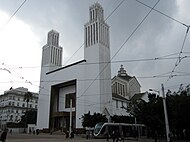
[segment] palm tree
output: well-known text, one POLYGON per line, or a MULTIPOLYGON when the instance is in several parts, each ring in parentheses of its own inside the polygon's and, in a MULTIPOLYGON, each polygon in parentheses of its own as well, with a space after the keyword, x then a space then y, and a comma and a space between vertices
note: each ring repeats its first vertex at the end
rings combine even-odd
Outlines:
POLYGON ((26 132, 27 118, 28 105, 30 101, 31 99, 32 101, 33 94, 32 93, 28 91, 28 93, 27 91, 24 95, 24 101, 28 102, 27 103, 27 106, 25 116, 25 127, 24 132, 26 132))
POLYGON ((28 104, 31 99, 32 101, 33 94, 30 92, 26 92, 24 95, 24 101, 28 102, 27 103, 27 111, 28 109, 28 104))

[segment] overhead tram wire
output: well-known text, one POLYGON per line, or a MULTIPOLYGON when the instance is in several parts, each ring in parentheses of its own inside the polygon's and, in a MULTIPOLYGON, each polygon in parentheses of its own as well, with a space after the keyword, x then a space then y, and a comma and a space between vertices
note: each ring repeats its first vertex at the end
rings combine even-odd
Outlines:
MULTIPOLYGON (((105 21, 107 21, 117 9, 121 6, 124 1, 125 1, 127 0, 122 0, 115 8, 105 19, 105 21)), ((74 52, 71 56, 64 64, 65 66, 72 58, 84 45, 84 43, 87 41, 84 41, 82 45, 74 52)))
POLYGON ((146 19, 152 11, 154 7, 158 4, 160 0, 158 0, 154 6, 147 14, 137 26, 130 35, 124 42, 116 53, 112 56, 111 60, 118 54, 123 47, 129 40, 137 30, 146 19))
MULTIPOLYGON (((160 0, 158 0, 154 5, 153 7, 146 15, 142 20, 136 27, 130 35, 124 42, 119 49, 112 57, 110 60, 111 63, 111 59, 112 61, 113 59, 120 51, 129 40, 141 25, 146 19, 152 11, 154 7, 158 4, 160 0)), ((104 67, 99 73, 96 77, 89 85, 81 95, 81 96, 78 97, 78 98, 83 96, 86 92, 91 86, 100 75, 105 69, 108 65, 109 63, 107 63, 104 67)))
MULTIPOLYGON (((109 62, 96 62, 86 63, 85 65, 97 64, 112 63, 112 64, 117 63, 122 63, 126 62, 124 63, 128 62, 131 63, 129 62, 133 63, 131 62, 142 62, 151 61, 166 60, 173 60, 179 58, 179 57, 168 57, 173 55, 172 54, 168 55, 162 56, 161 57, 149 58, 135 59, 121 60, 117 60, 109 62)), ((12 67, 14 68, 9 67, 9 69, 17 69, 32 68, 39 68, 40 66, 34 66, 32 67, 12 67)), ((182 56, 184 57, 180 57, 183 58, 183 59, 186 58, 190 58, 190 56, 182 56)), ((51 67, 49 66, 41 66, 43 67, 51 67)), ((78 64, 82 66, 83 65, 85 64, 78 64)), ((178 54, 180 53, 175 53, 175 55, 178 54)))
MULTIPOLYGON (((166 72, 168 73, 158 74, 160 75, 145 76, 136 76, 136 78, 162 78, 165 77, 163 78, 168 77, 170 76, 166 74, 168 74, 171 72, 166 72)), ((178 74, 173 75, 177 77, 180 76, 178 77, 183 76, 190 76, 190 73, 180 72, 174 72, 178 74)), ((70 81, 68 80, 52 80, 50 81, 31 81, 34 82, 57 82, 66 81, 70 81)), ((5 82, 0 82, 1 83, 21 83, 24 81, 7 81, 5 82)), ((94 79, 89 79, 91 78, 87 79, 80 79, 76 81, 82 81, 80 82, 87 81, 93 81, 94 79)), ((95 79, 97 80, 111 80, 109 79, 95 79)))
POLYGON ((24 0, 21 4, 12 15, 3 26, 0 30, 0 32, 3 31, 3 30, 11 20, 21 8, 26 2, 28 0, 24 0))
POLYGON ((172 75, 176 68, 180 63, 183 58, 182 59, 181 55, 183 52, 183 50, 185 43, 188 33, 189 29, 189 27, 188 25, 185 35, 182 45, 182 46, 178 55, 178 57, 175 64, 174 65, 174 66, 170 74, 170 75, 167 80, 168 81, 174 76, 172 75))
MULTIPOLYGON (((160 57, 145 59, 134 59, 130 60, 116 61, 112 61, 111 63, 129 62, 133 62, 152 61, 161 60, 172 59, 176 59, 179 57, 171 57, 168 56, 177 55, 175 54, 169 54, 171 55, 166 55, 161 58, 160 57), (163 57, 170 57, 166 58, 163 58, 163 57)), ((17 83, 21 82, 25 83, 29 83, 34 86, 44 89, 46 88, 44 88, 34 84, 34 82, 41 82, 39 81, 32 81, 24 80, 24 78, 23 76, 18 75, 17 71, 16 73, 15 71, 13 72, 17 74, 17 75, 15 75, 11 73, 11 75, 12 75, 18 78, 23 80, 23 81, 14 81, 0 82, 1 83, 17 83)), ((43 82, 56 82, 65 81, 69 81, 67 80, 52 80, 50 81, 40 81, 43 82)), ((157 77, 161 75, 156 75, 155 76, 141 77, 138 78, 159 78, 157 77)), ((14 69, 7 66, 7 65, 3 63, 4 66, 10 70, 12 70, 14 69)), ((86 79, 84 80, 77 80, 80 81, 89 81, 94 79, 86 79)), ((190 56, 185 56, 182 58, 189 58, 190 56)), ((96 63, 91 63, 94 64, 98 64, 96 63)), ((49 91, 48 89, 45 90, 49 91)), ((106 63, 108 62, 103 62, 106 63)), ((98 80, 100 79, 95 79, 98 80)))
MULTIPOLYGON (((0 82, 1 83, 17 83, 21 82, 25 83, 29 83, 34 86, 41 88, 43 88, 44 90, 44 88, 34 84, 34 82, 54 82, 67 81, 69 80, 59 80, 43 81, 32 81, 24 80, 24 78, 24 77, 17 74, 17 72, 13 71, 18 75, 15 75, 11 73, 11 75, 12 75, 18 78, 23 80, 23 81, 14 81, 0 82)), ((176 59, 179 57, 162 58, 164 57, 174 55, 176 54, 172 54, 163 56, 162 57, 161 59, 160 57, 147 59, 136 59, 132 60, 116 61, 112 61, 111 63, 129 62, 133 62, 152 61, 161 60, 172 59, 176 59)), ((165 74, 151 76, 137 77, 138 78, 154 78, 167 77, 169 76, 162 76, 168 74, 171 72, 167 72, 169 73, 163 73, 165 74)), ((83 79, 77 81, 90 81, 94 79, 86 79, 82 80, 83 79)), ((186 73, 185 75, 173 75, 176 76, 187 76, 190 74, 186 73)), ((184 58, 189 58, 190 56, 183 56, 185 57, 181 57, 184 58)), ((4 65, 11 70, 12 70, 11 68, 7 67, 7 65, 3 63, 3 65, 4 65)), ((109 63, 107 62, 101 62, 104 63, 109 63)), ((94 64, 98 64, 96 63, 91 63, 94 64)), ((97 79, 95 80, 99 80, 101 79, 97 79)), ((50 90, 45 89, 48 91, 50 90)), ((105 80, 107 79, 102 79, 105 80)), ((177 71, 176 73, 178 73, 177 71)))
POLYGON ((178 87, 182 84, 184 85, 182 86, 186 86, 186 87, 190 85, 190 81, 189 83, 185 82, 186 83, 182 83, 170 86, 165 86, 165 89, 169 89, 168 90, 172 89, 172 90, 177 88, 178 87))
MULTIPOLYGON (((162 76, 158 75, 160 76, 156 75, 158 76, 148 76, 140 77, 140 76, 136 78, 139 78, 144 79, 149 78, 164 78, 169 76, 163 76, 165 75, 162 76)), ((190 76, 190 74, 188 75, 175 75, 176 77, 178 76, 182 77, 180 76, 190 76)), ((40 94, 44 96, 50 96, 47 94, 40 94)), ((95 96, 96 95, 100 95, 98 94, 90 94, 95 96)), ((109 95, 109 93, 105 93, 103 94, 109 95)), ((188 84, 190 83, 185 83, 188 84)), ((85 96, 87 95, 82 95, 85 96)), ((2 83, 1 81, 0 83, 2 83)), ((48 89, 47 91, 49 91, 48 89)), ((80 98, 79 96, 78 98, 80 98)), ((3 81, 3 83, 4 83, 4 82, 3 81)), ((9 81, 9 83, 10 83, 10 82, 9 81)), ((14 83, 14 82, 13 81, 13 83, 14 83)), ((183 82, 183 84, 184 84, 184 83, 183 82)), ((168 87, 167 86, 167 88, 168 88, 168 87)), ((91 102, 92 102, 92 101, 91 100, 91 102)))
MULTIPOLYGON (((182 25, 186 27, 188 27, 188 25, 170 16, 158 10, 153 8, 153 10, 166 17, 182 25)), ((137 2, 151 9, 152 9, 152 7, 138 0, 136 0, 137 2)))
MULTIPOLYGON (((10 74, 22 80, 23 83, 27 83, 38 88, 42 88, 38 85, 36 85, 32 82, 28 80, 24 77, 22 76, 14 70, 9 68, 10 67, 6 66, 7 65, 3 63, 2 66, 3 64, 6 68, 6 70, 8 70, 10 74), (14 74, 13 75, 13 73, 14 73, 14 74)), ((12 82, 14 81, 10 82, 10 83, 14 83, 12 82)))
POLYGON ((190 73, 186 72, 175 71, 176 73, 187 74, 189 75, 190 73))

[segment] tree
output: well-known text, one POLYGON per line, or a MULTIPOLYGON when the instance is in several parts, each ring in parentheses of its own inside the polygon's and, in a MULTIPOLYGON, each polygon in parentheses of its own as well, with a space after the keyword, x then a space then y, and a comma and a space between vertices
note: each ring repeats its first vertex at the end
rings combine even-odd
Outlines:
POLYGON ((27 110, 23 116, 21 116, 21 121, 18 123, 11 122, 7 123, 7 127, 12 128, 18 128, 25 127, 25 124, 36 124, 37 120, 37 110, 29 110, 28 112, 27 110), (27 115, 27 119, 26 117, 27 115))
POLYGON ((108 121, 105 115, 103 115, 99 113, 95 113, 92 115, 90 114, 90 110, 89 112, 83 115, 82 118, 82 126, 85 127, 95 127, 96 124, 100 122, 107 122, 108 121))
POLYGON ((27 111, 28 109, 28 104, 31 99, 32 101, 33 95, 31 92, 26 92, 24 95, 24 101, 28 102, 27 103, 27 111))
MULTIPOLYGON (((183 130, 186 129, 187 131, 187 135, 186 139, 190 139, 190 111, 190 97, 185 89, 183 90, 181 89, 180 91, 172 93, 169 89, 167 93, 166 94, 166 102, 168 115, 168 119, 170 127, 170 131, 172 131, 178 138, 182 138, 184 137, 183 130)), ((165 126, 163 105, 163 101, 161 97, 157 96, 151 94, 149 97, 149 102, 142 101, 138 102, 132 102, 135 104, 133 108, 133 113, 136 118, 137 118, 138 122, 143 123, 147 126, 148 134, 150 134, 150 136, 154 136, 155 132, 156 132, 160 135, 164 135, 165 130, 165 126)))
POLYGON ((25 124, 26 121, 26 124, 36 124, 37 120, 37 110, 29 110, 28 112, 27 110, 23 116, 21 116, 21 121, 20 122, 21 124, 25 124))
MULTIPOLYGON (((28 91, 28 93, 27 91, 24 95, 24 101, 28 102, 27 103, 27 107, 26 112, 29 110, 28 109, 28 105, 30 100, 32 100, 33 94, 32 93, 28 91)), ((28 126, 26 126, 27 124, 27 113, 26 113, 25 118, 25 128, 28 126)), ((26 131, 24 128, 25 133, 26 131)))
POLYGON ((123 116, 113 115, 115 116, 111 116, 111 121, 115 123, 127 123, 134 124, 135 122, 134 123, 134 118, 129 116, 125 116, 121 115, 123 116))
POLYGON ((169 94, 168 92, 167 95, 167 99, 166 99, 168 106, 168 115, 170 127, 171 130, 176 130, 179 138, 181 138, 183 134, 182 133, 183 129, 185 129, 190 130, 190 121, 189 123, 190 117, 190 113, 189 115, 190 109, 190 96, 188 96, 186 90, 181 90, 181 91, 177 93, 175 92, 169 94))
POLYGON ((141 101, 137 103, 138 102, 132 102, 134 103, 133 112, 134 116, 137 118, 138 122, 138 123, 142 123, 146 125, 148 132, 147 130, 148 137, 151 136, 155 137, 153 136, 157 133, 158 133, 162 135, 164 131, 164 118, 163 103, 162 98, 158 96, 155 95, 157 94, 148 94, 149 100, 149 102, 141 101))

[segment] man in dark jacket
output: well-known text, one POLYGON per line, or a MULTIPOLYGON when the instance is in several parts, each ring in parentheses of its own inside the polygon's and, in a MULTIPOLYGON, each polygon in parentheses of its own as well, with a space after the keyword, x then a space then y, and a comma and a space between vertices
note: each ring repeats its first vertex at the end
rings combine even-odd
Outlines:
POLYGON ((0 140, 3 142, 6 142, 7 132, 7 130, 6 130, 2 132, 0 140))

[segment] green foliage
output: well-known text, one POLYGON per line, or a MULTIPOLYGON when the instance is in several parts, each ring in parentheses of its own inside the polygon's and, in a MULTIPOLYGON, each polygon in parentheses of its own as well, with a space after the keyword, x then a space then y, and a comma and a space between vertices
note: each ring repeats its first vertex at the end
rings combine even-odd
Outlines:
MULTIPOLYGON (((133 102, 133 111, 134 117, 135 115, 137 119, 137 123, 143 123, 148 126, 147 127, 149 131, 149 132, 152 136, 156 130, 159 134, 163 135, 165 132, 165 122, 164 113, 163 102, 162 97, 157 96, 150 94, 149 98, 149 102, 142 101, 138 102, 133 102)), ((179 134, 180 133, 181 133, 183 129, 187 129, 190 130, 190 103, 190 96, 188 96, 186 90, 182 90, 179 92, 174 92, 172 93, 169 89, 166 95, 166 102, 168 115, 168 119, 171 132, 172 131, 177 130, 179 134)))
POLYGON ((156 94, 154 93, 148 93, 148 96, 149 102, 154 102, 156 99, 156 94))
POLYGON ((151 128, 152 129, 157 129, 159 126, 159 128, 164 126, 164 120, 163 103, 162 98, 158 96, 152 95, 149 100, 149 102, 145 103, 147 102, 142 102, 138 104, 137 105, 137 109, 136 107, 134 112, 137 118, 139 124, 139 122, 140 122, 145 124, 151 128))
POLYGON ((37 111, 35 110, 29 110, 31 111, 27 111, 24 113, 26 114, 21 117, 21 122, 19 122, 23 125, 25 122, 25 121, 26 120, 26 122, 26 124, 36 124, 37 118, 37 111), (26 116, 27 114, 27 117, 26 116), (26 118, 27 118, 27 120, 26 119, 26 118))
POLYGON ((24 95, 24 101, 28 102, 27 103, 31 100, 32 100, 33 94, 30 92, 26 92, 24 95))
POLYGON ((20 128, 24 127, 24 124, 20 123, 8 122, 7 125, 8 128, 20 128))
POLYGON ((26 92, 24 95, 24 101, 28 102, 27 103, 27 111, 28 109, 28 105, 30 100, 32 100, 33 96, 34 95, 30 92, 26 92))
POLYGON ((100 122, 107 122, 107 120, 106 116, 99 113, 95 113, 92 115, 90 114, 90 110, 89 112, 83 115, 82 118, 82 126, 85 127, 95 127, 96 124, 100 122))
POLYGON ((173 94, 167 94, 167 100, 166 98, 167 104, 168 114, 170 126, 173 129, 183 130, 184 128, 186 129, 190 129, 190 111, 190 96, 188 96, 186 91, 182 91, 178 93, 178 94, 174 92, 173 94))
POLYGON ((111 116, 111 121, 115 123, 127 123, 134 124, 135 122, 135 118, 133 117, 127 116, 123 116, 113 115, 115 116, 111 116))

